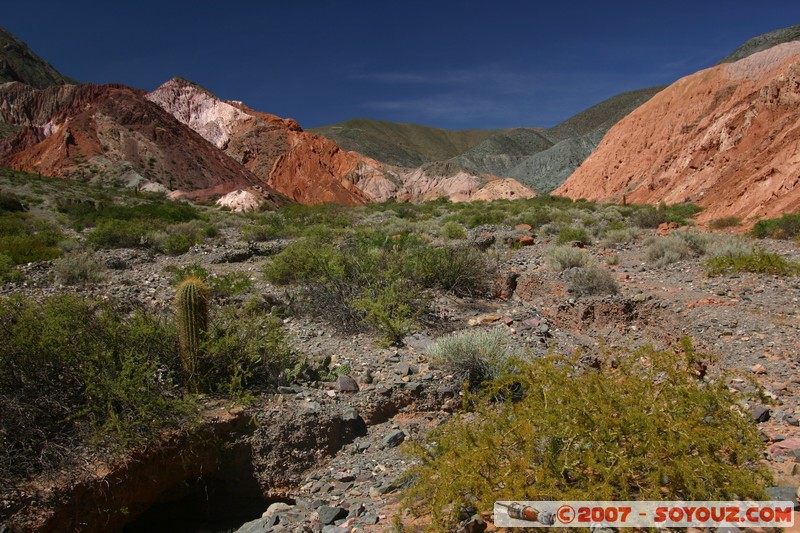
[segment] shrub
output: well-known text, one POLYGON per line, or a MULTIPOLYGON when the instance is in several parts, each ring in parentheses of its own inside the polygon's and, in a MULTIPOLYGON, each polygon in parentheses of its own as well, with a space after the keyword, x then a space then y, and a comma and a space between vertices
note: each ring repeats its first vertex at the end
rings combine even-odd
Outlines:
POLYGON ((373 289, 364 291, 351 301, 352 307, 363 314, 362 321, 373 327, 384 335, 385 340, 390 343, 397 342, 413 330, 417 319, 426 310, 427 305, 418 288, 408 281, 400 279, 393 279, 378 285, 373 289))
POLYGON ((720 257, 724 256, 731 257, 738 257, 744 255, 750 255, 755 251, 752 243, 740 237, 732 237, 726 236, 724 237, 715 239, 709 246, 709 254, 713 257, 720 257))
POLYGON ((530 363, 518 362, 514 374, 506 374, 477 394, 466 396, 472 411, 458 415, 430 434, 424 442, 412 443, 408 451, 417 462, 407 474, 412 486, 405 492, 405 503, 417 513, 431 516, 434 531, 455 531, 460 508, 475 508, 478 513, 491 512, 496 500, 583 500, 589 495, 596 500, 728 500, 765 497, 764 486, 772 482, 770 471, 762 462, 763 445, 751 417, 741 411, 738 397, 728 389, 725 377, 709 383, 697 381, 690 351, 680 355, 647 347, 630 354, 617 354, 615 366, 603 366, 601 370, 582 369, 574 358, 548 356, 530 363), (498 401, 498 393, 511 385, 521 388, 521 396, 498 401))
POLYGON ((105 276, 105 269, 93 254, 86 252, 72 252, 54 261, 53 270, 56 282, 66 285, 79 285, 89 283, 94 283, 102 280, 105 276))
POLYGON ((248 291, 253 287, 253 281, 247 273, 238 271, 234 271, 220 276, 213 276, 208 278, 208 281, 214 294, 220 296, 229 296, 238 295, 248 291))
POLYGON ((446 222, 442 229, 442 236, 449 239, 466 239, 466 232, 464 228, 459 224, 455 222, 446 222))
POLYGON ((712 229, 722 229, 741 226, 742 221, 741 217, 731 216, 714 219, 715 220, 710 221, 709 226, 712 229))
POLYGON ((792 276, 800 274, 800 263, 787 260, 778 254, 770 253, 758 249, 750 253, 734 255, 721 255, 708 260, 703 264, 707 274, 712 277, 743 272, 784 276, 792 276))
POLYGON ((507 338, 504 332, 498 328, 487 332, 473 332, 457 333, 439 338, 429 349, 428 354, 431 362, 453 374, 459 382, 464 382, 471 388, 477 388, 483 383, 497 378, 506 367, 512 354, 507 346, 507 338))
POLYGON ((269 386, 285 382, 284 376, 299 362, 298 356, 290 346, 289 339, 280 319, 264 312, 246 313, 230 307, 221 310, 213 317, 202 351, 206 359, 204 363, 205 379, 211 390, 226 393, 235 397, 243 395, 247 390, 263 390, 269 386))
POLYGON ((489 270, 485 257, 477 250, 471 247, 436 247, 424 245, 416 247, 409 251, 404 258, 405 265, 404 269, 407 277, 416 281, 426 288, 440 289, 458 296, 475 296, 485 294, 488 289, 489 270))
POLYGON ((583 227, 568 226, 563 228, 559 231, 557 240, 558 244, 565 244, 573 242, 578 242, 584 244, 590 244, 591 240, 587 232, 583 227))
POLYGON ((648 260, 658 267, 662 267, 676 262, 689 257, 692 255, 691 249, 685 241, 673 235, 662 237, 652 237, 646 241, 646 245, 645 254, 648 260))
POLYGON ((563 271, 572 268, 587 266, 591 263, 591 256, 579 249, 566 245, 552 247, 545 254, 545 261, 550 267, 557 271, 563 271))
POLYGON ((593 265, 568 269, 565 273, 565 278, 567 282, 567 287, 571 293, 579 296, 588 295, 593 295, 616 294, 619 288, 616 281, 608 270, 593 265))
POLYGON ((0 254, 0 283, 13 282, 18 281, 22 279, 22 273, 16 269, 14 263, 10 257, 4 254, 0 254))
POLYGON ((776 239, 792 239, 800 235, 800 214, 788 214, 778 218, 759 221, 754 225, 751 233, 755 237, 760 238, 764 238, 768 237, 776 239))
POLYGON ((356 239, 339 249, 329 245, 319 245, 314 240, 304 239, 292 243, 270 261, 263 271, 270 282, 282 285, 295 283, 300 285, 300 302, 306 310, 324 318, 344 331, 355 330, 369 315, 369 324, 380 328, 391 337, 395 337, 393 330, 406 330, 405 323, 426 310, 425 300, 418 290, 397 290, 406 280, 403 273, 404 263, 403 239, 391 240, 377 238, 383 247, 369 246, 364 241, 356 239), (373 304, 367 304, 369 299, 379 299, 388 309, 384 317, 373 304))
POLYGON ((107 305, 68 296, 56 296, 36 302, 18 297, 0 300, 0 399, 0 477, 9 479, 9 475, 36 472, 61 464, 87 436, 112 446, 146 440, 161 428, 182 423, 189 418, 188 403, 173 396, 173 379, 179 367, 174 349, 176 338, 170 323, 140 312, 122 314, 107 305))
POLYGON ((630 221, 633 226, 641 228, 656 228, 661 224, 667 221, 666 212, 662 210, 658 210, 651 206, 642 206, 633 212, 630 218, 630 221))
POLYGON ((149 231, 148 227, 145 223, 138 221, 102 221, 93 230, 88 233, 87 238, 88 242, 99 248, 131 248, 147 246, 148 244, 147 235, 149 231))
POLYGON ((605 246, 628 243, 636 240, 639 236, 639 232, 638 232, 632 228, 621 228, 619 229, 612 229, 605 232, 602 244, 605 246))
POLYGON ((0 254, 8 256, 16 265, 32 262, 53 260, 62 254, 57 244, 63 239, 63 234, 54 226, 27 213, 14 212, 10 213, 0 214, 0 254))

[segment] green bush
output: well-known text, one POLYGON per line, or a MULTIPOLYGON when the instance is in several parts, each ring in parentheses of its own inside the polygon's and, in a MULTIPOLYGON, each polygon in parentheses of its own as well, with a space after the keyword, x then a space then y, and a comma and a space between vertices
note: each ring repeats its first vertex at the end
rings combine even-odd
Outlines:
POLYGON ((704 268, 707 274, 712 277, 743 272, 784 276, 792 276, 800 274, 800 263, 790 261, 777 254, 765 252, 759 248, 750 253, 734 255, 721 255, 707 260, 704 264, 704 268))
POLYGON ((426 300, 420 289, 434 286, 455 292, 475 290, 478 283, 474 273, 473 252, 448 249, 435 249, 422 244, 414 235, 400 235, 396 238, 377 232, 359 233, 337 247, 306 238, 292 242, 279 254, 273 257, 264 268, 265 277, 271 282, 280 285, 298 284, 301 303, 306 310, 326 319, 344 330, 352 330, 365 323, 377 328, 393 341, 410 328, 415 319, 426 311, 426 300), (386 308, 382 312, 375 302, 386 308), (433 269, 450 269, 445 272, 433 269))
POLYGON ((259 312, 247 313, 228 307, 222 309, 212 318, 210 328, 202 349, 204 356, 205 379, 212 390, 238 397, 250 390, 262 390, 269 386, 285 382, 285 376, 298 362, 298 356, 291 347, 288 335, 279 319, 269 314, 259 312))
POLYGON ((433 364, 454 375, 459 382, 466 383, 469 387, 474 389, 479 387, 485 382, 498 378, 503 370, 507 369, 512 353, 508 347, 508 339, 505 333, 499 328, 488 332, 469 332, 453 334, 439 338, 428 350, 428 356, 433 364))
POLYGON ((125 248, 146 247, 148 244, 147 235, 150 230, 147 224, 137 220, 131 221, 121 221, 102 221, 91 231, 87 235, 88 242, 97 247, 109 249, 114 248, 125 248))
POLYGON ((591 244, 591 239, 587 232, 583 227, 568 226, 561 229, 558 233, 557 240, 558 244, 567 244, 573 242, 578 242, 584 244, 591 244))
POLYGON ((648 260, 658 267, 662 267, 692 256, 692 252, 690 246, 682 239, 673 235, 662 237, 651 237, 646 242, 645 254, 648 260))
POLYGON ((56 296, 38 302, 17 297, 0 300, 0 400, 0 477, 35 472, 58 465, 89 438, 110 445, 123 445, 148 439, 161 428, 182 423, 189 419, 188 402, 172 396, 175 380, 180 378, 175 348, 176 336, 169 323, 140 312, 121 314, 107 305, 68 296, 56 296))
POLYGON ((741 226, 743 220, 739 217, 733 216, 728 216, 715 219, 709 222, 709 227, 712 229, 722 229, 741 226))
POLYGON ((53 260, 62 254, 57 244, 64 238, 62 233, 54 226, 27 213, 14 212, 10 213, 0 214, 0 253, 10 258, 15 265, 31 262, 53 260))
POLYGON ((620 290, 616 281, 608 270, 592 265, 570 269, 565 272, 565 278, 567 283, 567 287, 571 293, 579 296, 590 295, 598 295, 615 294, 620 290))
POLYGON ((579 249, 566 245, 562 245, 551 248, 545 252, 545 261, 550 267, 557 271, 563 271, 571 268, 582 267, 591 264, 592 260, 591 256, 579 249))
POLYGON ((21 280, 23 276, 21 272, 15 268, 14 263, 10 257, 4 254, 0 254, 0 283, 13 282, 21 280))
POLYGON ((764 499, 764 487, 772 482, 770 470, 762 461, 763 447, 756 424, 740 409, 740 398, 728 389, 725 375, 713 382, 697 381, 690 350, 683 354, 644 348, 632 353, 616 354, 614 365, 604 365, 599 371, 581 368, 575 359, 551 355, 530 363, 518 362, 513 374, 507 374, 466 400, 472 411, 458 415, 430 434, 424 442, 413 442, 408 449, 416 463, 407 474, 412 484, 405 494, 405 503, 416 513, 432 517, 432 531, 455 531, 460 508, 475 508, 478 513, 491 512, 496 500, 598 500, 709 500, 764 499), (499 401, 510 385, 521 389, 520 395, 499 401))
POLYGON ((477 296, 485 294, 488 290, 489 270, 485 257, 476 249, 469 247, 436 247, 424 245, 413 248, 401 259, 405 262, 404 270, 407 277, 416 281, 426 288, 440 289, 458 296, 477 296))
POLYGON ((602 244, 604 246, 608 246, 627 243, 634 241, 639 237, 639 232, 631 228, 619 228, 617 229, 611 229, 605 232, 602 244))
POLYGON ((796 238, 800 233, 800 214, 787 214, 777 218, 758 221, 754 226, 751 232, 753 236, 758 238, 791 239, 796 238))
POLYGON ((63 256, 53 262, 53 271, 56 281, 64 285, 79 285, 98 282, 105 278, 105 269, 103 264, 98 262, 97 258, 91 253, 76 251, 63 256))
POLYGON ((442 229, 442 235, 446 238, 455 240, 458 239, 466 239, 466 232, 464 228, 459 224, 455 222, 446 222, 442 229))

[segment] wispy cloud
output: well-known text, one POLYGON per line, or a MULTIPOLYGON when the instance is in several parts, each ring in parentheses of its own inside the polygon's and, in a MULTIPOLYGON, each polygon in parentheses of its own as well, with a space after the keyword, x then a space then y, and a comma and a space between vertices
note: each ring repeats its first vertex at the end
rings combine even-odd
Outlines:
POLYGON ((530 92, 535 84, 535 78, 528 73, 520 73, 499 65, 484 65, 466 69, 460 68, 444 68, 415 71, 398 71, 364 72, 352 74, 350 79, 385 84, 404 84, 426 86, 462 86, 479 85, 508 93, 530 92))
POLYGON ((387 111, 395 114, 398 118, 407 117, 411 120, 428 119, 446 119, 454 122, 473 123, 477 120, 490 119, 494 121, 509 118, 515 113, 514 106, 505 103, 500 99, 478 98, 460 94, 448 93, 441 93, 415 98, 373 101, 364 103, 363 107, 369 109, 387 111))

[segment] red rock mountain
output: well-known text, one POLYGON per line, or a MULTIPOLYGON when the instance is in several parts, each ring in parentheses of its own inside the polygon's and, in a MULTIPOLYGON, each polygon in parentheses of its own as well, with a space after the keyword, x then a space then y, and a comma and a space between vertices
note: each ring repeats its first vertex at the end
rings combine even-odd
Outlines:
POLYGON ((446 196, 456 201, 510 197, 529 197, 535 195, 533 191, 513 180, 497 185, 498 178, 470 173, 462 169, 437 172, 430 168, 408 169, 386 165, 355 152, 345 150, 329 139, 303 131, 296 121, 252 110, 240 102, 222 100, 200 86, 180 78, 174 78, 146 96, 167 111, 288 198, 303 203, 333 202, 351 205, 394 199, 405 201, 418 201, 446 196))
POLYGON ((266 190, 258 178, 159 107, 146 99, 143 91, 119 85, 65 85, 36 89, 18 82, 0 84, 0 116, 4 123, 11 126, 11 132, 0 139, 0 165, 47 175, 108 182, 157 190, 182 190, 195 197, 206 197, 249 187, 266 190))
POLYGON ((303 131, 294 119, 283 119, 273 115, 255 111, 239 102, 223 101, 197 85, 179 78, 174 78, 146 96, 156 103, 285 196, 301 203, 332 202, 349 205, 365 204, 371 199, 354 185, 350 177, 361 162, 372 163, 356 153, 344 151, 332 141, 303 131))
POLYGON ((656 95, 617 124, 608 132, 596 150, 553 194, 603 201, 621 201, 624 197, 630 203, 667 203, 694 202, 707 208, 698 217, 700 223, 726 216, 738 216, 752 221, 756 217, 773 217, 800 210, 800 41, 781 44, 733 63, 722 64, 681 79, 656 95))

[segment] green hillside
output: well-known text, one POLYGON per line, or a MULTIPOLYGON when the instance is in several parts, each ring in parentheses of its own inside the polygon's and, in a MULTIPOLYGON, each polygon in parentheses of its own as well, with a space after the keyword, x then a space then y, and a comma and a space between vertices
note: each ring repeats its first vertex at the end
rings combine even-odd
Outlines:
POLYGON ((22 82, 37 88, 42 88, 53 85, 61 85, 76 82, 62 75, 53 67, 30 50, 27 45, 0 27, 0 83, 15 81, 22 82))
POLYGON ((800 24, 772 31, 753 38, 747 41, 733 52, 721 60, 719 64, 724 63, 734 62, 753 54, 783 43, 800 40, 800 24))
POLYGON ((347 150, 353 150, 388 164, 406 167, 416 167, 428 162, 450 159, 462 153, 502 130, 449 130, 418 125, 358 118, 339 123, 308 130, 332 140, 347 150))

